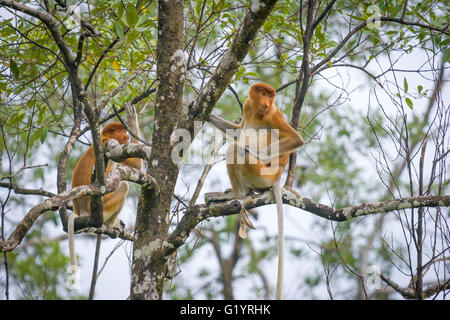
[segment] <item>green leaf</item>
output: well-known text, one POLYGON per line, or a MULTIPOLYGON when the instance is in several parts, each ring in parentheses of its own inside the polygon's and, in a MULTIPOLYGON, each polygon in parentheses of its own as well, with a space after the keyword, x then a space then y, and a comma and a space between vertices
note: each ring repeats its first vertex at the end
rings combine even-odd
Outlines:
POLYGON ((141 32, 140 32, 137 30, 133 30, 133 31, 128 33, 127 36, 127 42, 131 43, 132 42, 137 39, 137 38, 141 36, 141 32))
POLYGON ((249 76, 259 77, 259 73, 255 72, 247 72, 246 75, 249 76))
POLYGON ((274 25, 274 21, 270 20, 271 21, 266 21, 263 27, 264 31, 266 32, 270 32, 272 29, 274 25))
POLYGON ((417 90, 418 88, 418 90, 419 95, 422 91, 423 90, 423 86, 422 85, 418 85, 417 90))
POLYGON ((26 114, 25 110, 20 110, 20 111, 13 113, 13 114, 10 118, 8 122, 12 125, 16 124, 23 120, 26 114))
POLYGON ((367 19, 367 18, 363 16, 361 17, 356 16, 348 14, 345 14, 348 16, 356 20, 362 21, 366 21, 367 19))
POLYGON ((33 145, 36 140, 41 137, 43 129, 43 127, 42 127, 33 132, 30 136, 29 142, 29 146, 31 149, 33 145))
POLYGON ((413 109, 413 104, 410 98, 406 97, 405 100, 410 109, 413 109))
POLYGON ((450 44, 450 37, 448 38, 447 38, 440 42, 441 47, 442 46, 446 46, 450 44))
POLYGON ((408 92, 408 85, 406 77, 404 77, 404 91, 407 92, 408 92))
POLYGON ((450 47, 448 48, 447 48, 443 54, 442 59, 442 61, 443 63, 450 62, 450 47))
POLYGON ((12 74, 13 74, 15 78, 18 78, 19 74, 19 70, 18 66, 14 60, 12 59, 14 58, 10 58, 10 70, 12 74))
POLYGON ((127 25, 130 27, 134 27, 138 21, 139 19, 138 11, 136 9, 134 5, 130 3, 131 4, 128 4, 126 9, 127 9, 126 17, 127 25))
POLYGON ((122 27, 119 22, 114 22, 114 29, 116 34, 119 38, 120 39, 122 40, 124 35, 122 27))
POLYGON ((40 109, 38 116, 38 124, 42 124, 42 123, 44 119, 45 113, 46 115, 47 108, 48 107, 44 106, 40 109))
POLYGON ((142 15, 140 15, 138 19, 138 22, 136 23, 136 27, 138 27, 142 25, 146 22, 147 22, 147 18, 148 19, 146 16, 142 15))
POLYGON ((202 2, 200 0, 197 4, 196 8, 196 12, 197 16, 200 16, 202 6, 202 2))
POLYGON ((41 143, 45 143, 44 142, 47 136, 48 131, 46 127, 43 127, 43 129, 41 133, 40 138, 41 143))

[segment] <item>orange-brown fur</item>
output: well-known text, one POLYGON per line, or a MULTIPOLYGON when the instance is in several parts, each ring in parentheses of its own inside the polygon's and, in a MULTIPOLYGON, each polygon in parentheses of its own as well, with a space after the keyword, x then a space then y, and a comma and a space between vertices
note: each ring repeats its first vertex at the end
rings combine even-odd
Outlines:
MULTIPOLYGON (((118 225, 118 220, 117 218, 122 208, 128 192, 128 182, 122 181, 116 190, 104 196, 103 213, 104 223, 108 225, 118 225)), ((72 188, 83 185, 87 185, 91 183, 91 178, 95 163, 95 158, 93 146, 90 146, 88 150, 82 155, 76 165, 72 179, 72 188)), ((129 137, 125 127, 120 123, 111 123, 104 128, 101 133, 102 144, 105 145, 109 139, 114 139, 118 140, 120 144, 124 144, 128 142, 129 137)), ((84 196, 73 200, 73 205, 74 211, 78 216, 90 214, 90 196, 84 196)), ((128 158, 120 164, 140 169, 142 168, 142 160, 137 158, 128 158)), ((116 163, 109 159, 105 174, 105 178, 114 168, 116 163)))
MULTIPOLYGON (((219 129, 226 133, 227 129, 242 130, 239 137, 239 141, 231 144, 227 150, 227 170, 232 187, 231 196, 235 198, 243 198, 253 190, 264 191, 272 187, 277 206, 278 226, 278 269, 276 295, 276 299, 281 299, 282 295, 283 255, 284 240, 283 229, 283 217, 281 191, 279 180, 284 169, 289 160, 289 154, 304 145, 304 141, 294 128, 287 122, 279 109, 274 106, 274 101, 276 92, 270 85, 259 83, 252 86, 244 104, 242 121, 237 125, 212 115, 209 120, 219 129), (278 139, 271 136, 270 128, 278 130, 278 139), (245 138, 253 138, 258 142, 251 145, 245 138), (237 161, 239 156, 246 161, 237 161), (275 142, 270 139, 274 138, 275 142)), ((243 222, 248 221, 244 202, 241 214, 241 228, 243 222)), ((254 227, 247 222, 248 227, 254 227)), ((242 235, 246 237, 246 231, 242 235)))
MULTIPOLYGON (((276 167, 273 174, 261 176, 261 168, 270 168, 271 162, 265 163, 251 154, 246 153, 246 160, 244 164, 230 163, 227 160, 227 168, 233 190, 236 193, 240 196, 245 196, 250 191, 247 189, 262 190, 270 188, 274 182, 278 181, 285 167, 289 160, 290 153, 305 144, 302 138, 295 129, 290 126, 279 109, 275 107, 274 102, 276 91, 270 86, 263 83, 259 83, 252 86, 249 92, 249 96, 244 104, 243 117, 240 124, 235 128, 244 130, 249 129, 279 129, 279 137, 278 170, 276 167), (244 184, 241 177, 246 179, 244 184)), ((258 141, 259 143, 259 148, 269 145, 271 136, 269 131, 267 137, 260 137, 258 141)), ((237 159, 237 151, 238 147, 236 143, 230 146, 227 153, 234 152, 233 159, 237 159)))

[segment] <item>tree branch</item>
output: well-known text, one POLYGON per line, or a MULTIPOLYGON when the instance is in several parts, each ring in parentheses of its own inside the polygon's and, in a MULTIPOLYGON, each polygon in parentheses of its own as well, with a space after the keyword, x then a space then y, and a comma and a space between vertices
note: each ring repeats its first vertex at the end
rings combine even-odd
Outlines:
POLYGON ((382 274, 380 274, 381 279, 389 286, 392 288, 406 299, 413 299, 415 298, 415 294, 413 289, 409 288, 403 288, 401 287, 396 283, 387 277, 382 274))
POLYGON ((148 161, 150 157, 151 153, 151 147, 145 145, 133 143, 125 144, 120 144, 116 139, 110 139, 106 144, 106 151, 105 155, 110 159, 116 162, 121 162, 129 158, 140 158, 148 161))
MULTIPOLYGON (((364 21, 346 35, 346 36, 337 46, 326 58, 321 61, 310 70, 312 74, 325 64, 329 62, 340 50, 348 41, 352 36, 362 29, 367 26, 368 21, 364 21)), ((406 21, 398 18, 384 17, 380 17, 379 20, 386 22, 392 22, 411 26, 415 26, 435 31, 449 35, 450 33, 449 28, 444 29, 440 29, 436 27, 431 26, 419 23, 411 22, 406 21)))
MULTIPOLYGON (((298 129, 299 118, 309 85, 311 75, 311 71, 309 66, 310 62, 310 48, 315 26, 314 25, 314 13, 315 1, 308 1, 307 16, 305 31, 303 38, 303 57, 298 79, 296 85, 294 106, 293 107, 291 123, 292 127, 296 130, 298 129)), ((289 163, 288 172, 285 184, 285 188, 291 188, 294 180, 297 156, 297 152, 292 152, 289 157, 289 163)), ((320 23, 321 18, 316 20, 316 24, 320 23)), ((300 12, 300 20, 301 18, 302 12, 300 12)))
POLYGON ((74 60, 72 56, 70 48, 67 45, 58 29, 57 23, 51 14, 47 12, 39 10, 34 9, 30 7, 11 0, 0 0, 0 4, 5 6, 19 11, 34 17, 42 21, 47 27, 50 31, 63 56, 64 63, 65 63, 67 68, 74 65, 74 60))
POLYGON ((263 24, 277 2, 276 0, 259 1, 259 6, 252 7, 247 12, 243 22, 231 45, 227 51, 213 74, 195 102, 190 107, 190 118, 186 126, 192 125, 193 119, 201 119, 203 122, 207 120, 213 108, 229 84, 232 78, 235 74, 246 55, 259 29, 263 24))
POLYGON ((106 235, 114 239, 118 237, 124 240, 134 241, 135 239, 134 235, 133 234, 122 229, 116 228, 109 228, 105 225, 102 225, 102 227, 96 228, 85 228, 77 231, 77 233, 94 233, 100 235, 106 235))
MULTIPOLYGON (((80 78, 78 74, 78 66, 75 59, 72 55, 72 51, 69 45, 65 42, 63 37, 58 28, 58 24, 53 15, 45 11, 37 10, 25 5, 9 0, 0 0, 0 4, 27 14, 38 19, 43 22, 50 32, 63 57, 63 62, 68 73, 73 92, 84 107, 84 111, 91 127, 91 129, 96 160, 95 159, 96 182, 103 186, 105 179, 104 175, 105 169, 104 163, 103 148, 100 136, 99 123, 99 113, 89 100, 80 78)), ((103 219, 101 212, 103 211, 103 205, 101 198, 94 196, 91 200, 91 206, 92 212, 90 216, 91 222, 93 224, 101 226, 103 219)))
POLYGON ((36 189, 30 189, 22 188, 14 184, 5 182, 0 182, 0 187, 13 189, 16 194, 34 195, 38 195, 47 197, 51 197, 55 196, 55 194, 51 192, 47 191, 42 188, 36 189))
MULTIPOLYGON (((408 299, 417 299, 415 290, 411 287, 403 288, 395 282, 384 275, 380 274, 381 279, 390 287, 400 294, 403 298, 408 299)), ((443 290, 450 290, 450 280, 443 283, 436 283, 428 285, 428 287, 423 289, 423 298, 425 299, 430 297, 438 293, 443 290)))
MULTIPOLYGON (((336 209, 316 202, 305 197, 295 195, 294 193, 282 188, 283 196, 283 203, 299 208, 329 220, 340 222, 349 220, 354 218, 379 213, 411 208, 430 207, 446 207, 450 206, 450 195, 446 196, 420 196, 359 205, 340 209, 336 209)), ((216 196, 224 195, 221 193, 211 193, 204 196, 208 203, 187 208, 186 212, 177 227, 168 238, 163 247, 163 256, 168 256, 185 242, 191 231, 195 228, 197 224, 206 219, 213 217, 225 216, 238 213, 242 210, 243 200, 232 200, 224 202, 213 202, 216 196)), ((268 191, 262 194, 252 195, 245 200, 247 210, 270 204, 276 203, 272 191, 268 191)))
POLYGON ((330 11, 331 10, 333 6, 336 1, 337 0, 333 0, 329 2, 327 6, 320 15, 314 22, 312 26, 313 31, 317 26, 330 11))
MULTIPOLYGON (((0 241, 0 252, 10 251, 18 246, 39 216, 46 211, 50 210, 54 211, 66 205, 67 202, 79 197, 88 195, 100 197, 115 190, 119 185, 120 181, 125 180, 134 182, 152 188, 155 184, 154 179, 143 171, 126 166, 120 166, 112 170, 105 181, 105 186, 101 187, 95 184, 76 187, 53 197, 47 199, 31 208, 6 241, 0 241)), ((87 226, 89 216, 76 218, 75 229, 87 226)))

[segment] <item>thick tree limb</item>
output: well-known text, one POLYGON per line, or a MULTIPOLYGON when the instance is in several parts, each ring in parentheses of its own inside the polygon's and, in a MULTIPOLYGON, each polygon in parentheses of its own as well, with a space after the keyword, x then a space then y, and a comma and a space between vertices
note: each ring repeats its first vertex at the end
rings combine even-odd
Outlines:
MULTIPOLYGON (((154 184, 154 179, 142 171, 126 166, 118 166, 116 169, 112 170, 105 181, 105 187, 100 187, 96 184, 77 187, 45 200, 31 208, 24 218, 10 235, 7 240, 0 242, 0 252, 10 251, 18 246, 39 216, 46 211, 51 210, 57 210, 66 205, 67 202, 85 195, 96 196, 100 197, 115 190, 118 186, 121 180, 125 180, 134 182, 151 188, 154 184)), ((81 221, 75 224, 75 229, 78 229, 84 225, 85 228, 89 222, 86 216, 75 219, 81 221)))
MULTIPOLYGON (((275 0, 260 0, 257 5, 253 6, 248 11, 231 45, 220 62, 204 89, 198 97, 196 101, 190 106, 190 122, 195 119, 199 119, 203 121, 207 120, 213 108, 229 84, 232 78, 235 74, 246 55, 259 29, 264 23, 266 19, 271 12, 277 1, 275 0)), ((192 124, 188 123, 187 126, 192 124)))
MULTIPOLYGON (((75 144, 77 140, 81 133, 80 129, 82 118, 82 107, 76 95, 75 89, 73 85, 71 85, 72 96, 74 115, 74 120, 70 135, 63 150, 60 155, 58 163, 57 176, 57 190, 59 194, 65 191, 67 187, 66 182, 65 175, 67 162, 69 158, 75 144)), ((67 226, 68 220, 68 214, 66 208, 60 208, 59 213, 61 222, 63 226, 67 226)))
MULTIPOLYGON (((316 202, 305 197, 298 196, 286 189, 282 189, 283 195, 283 203, 299 208, 329 220, 340 222, 349 220, 354 218, 373 214, 411 208, 430 207, 446 207, 450 206, 450 196, 421 196, 364 204, 340 209, 336 209, 316 202)), ((238 213, 242 210, 243 200, 232 200, 224 202, 211 202, 220 197, 224 193, 212 193, 205 196, 208 203, 188 208, 177 227, 172 233, 163 245, 163 256, 169 255, 185 242, 190 233, 201 221, 213 217, 225 216, 238 213)), ((272 191, 268 191, 262 194, 254 195, 249 196, 250 201, 246 201, 246 210, 262 206, 275 203, 272 191)))
POLYGON ((177 141, 173 139, 175 131, 180 123, 185 117, 183 110, 183 91, 186 78, 186 72, 184 24, 184 1, 158 1, 158 38, 156 52, 157 69, 156 74, 158 82, 154 116, 154 129, 152 139, 152 150, 147 169, 152 175, 157 183, 157 187, 152 190, 143 186, 139 197, 135 228, 136 240, 133 245, 132 273, 130 291, 130 300, 150 300, 161 299, 163 295, 164 280, 167 269, 167 261, 153 254, 153 251, 159 247, 156 243, 166 238, 170 224, 171 204, 179 169, 178 165, 172 161, 171 152, 177 141))
POLYGON ((125 144, 120 144, 116 139, 110 139, 106 145, 106 151, 105 155, 110 159, 116 162, 121 162, 129 158, 139 158, 148 161, 150 157, 151 153, 151 147, 145 145, 133 143, 125 144))
POLYGON ((100 235, 106 235, 114 239, 118 237, 125 240, 134 241, 135 239, 134 235, 133 234, 122 229, 123 230, 121 230, 117 228, 109 228, 105 225, 102 225, 102 227, 96 228, 85 228, 77 231, 77 233, 94 233, 100 235))

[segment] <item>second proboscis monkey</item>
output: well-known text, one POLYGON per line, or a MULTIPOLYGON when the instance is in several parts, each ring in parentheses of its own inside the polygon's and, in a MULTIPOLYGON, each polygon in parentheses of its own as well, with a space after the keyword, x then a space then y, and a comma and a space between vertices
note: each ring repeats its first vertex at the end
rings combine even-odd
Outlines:
MULTIPOLYGON (((211 114, 209 120, 213 125, 228 135, 238 137, 237 141, 229 145, 226 154, 227 170, 233 190, 229 198, 243 199, 253 191, 261 192, 272 188, 276 201, 278 221, 278 268, 276 294, 276 299, 281 299, 282 295, 284 239, 283 224, 282 197, 280 185, 280 178, 289 159, 290 153, 295 151, 305 143, 300 135, 285 119, 282 113, 274 104, 276 92, 270 85, 263 83, 257 83, 252 86, 243 107, 243 114, 240 124, 235 124, 211 114)), ((253 227, 248 217, 244 204, 241 213, 241 221, 240 236, 246 237, 245 225, 253 227)))
MULTIPOLYGON (((129 189, 128 181, 121 181, 117 189, 103 196, 103 221, 106 226, 111 227, 120 227, 120 222, 118 216, 122 209, 129 189)), ((72 178, 72 188, 93 183, 92 179, 95 162, 95 156, 93 146, 90 146, 88 150, 82 155, 76 164, 72 178)), ((126 144, 130 138, 124 125, 118 121, 107 125, 101 132, 101 139, 103 147, 110 139, 115 139, 121 144, 126 144)), ((83 196, 73 200, 73 208, 76 215, 81 216, 90 215, 91 211, 90 206, 90 196, 83 196)), ((125 108, 127 115, 129 129, 139 138, 140 133, 136 111, 132 105, 126 103, 125 108)), ((76 266, 76 257, 74 248, 73 229, 73 224, 74 214, 69 217, 68 235, 69 233, 69 249, 72 266, 76 266)), ((139 169, 142 169, 142 160, 138 158, 128 158, 119 164, 139 169)), ((108 160, 105 172, 105 178, 118 165, 115 161, 108 160)), ((132 136, 131 143, 138 143, 137 139, 132 136)))

